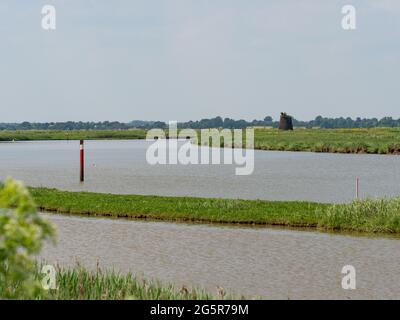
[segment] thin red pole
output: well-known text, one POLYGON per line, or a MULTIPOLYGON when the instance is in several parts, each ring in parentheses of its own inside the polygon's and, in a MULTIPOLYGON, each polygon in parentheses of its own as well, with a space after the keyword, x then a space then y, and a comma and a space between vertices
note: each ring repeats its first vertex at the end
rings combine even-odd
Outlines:
POLYGON ((80 140, 80 181, 83 182, 84 180, 84 140, 80 140))

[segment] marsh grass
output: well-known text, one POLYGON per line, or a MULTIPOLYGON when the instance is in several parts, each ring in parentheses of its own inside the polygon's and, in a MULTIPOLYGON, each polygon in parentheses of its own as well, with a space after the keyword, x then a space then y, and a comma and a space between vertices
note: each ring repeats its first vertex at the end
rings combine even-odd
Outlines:
POLYGON ((6 130, 0 131, 0 141, 20 141, 43 140, 76 140, 83 139, 87 140, 118 139, 144 139, 146 135, 146 131, 141 129, 131 129, 127 130, 20 130, 12 131, 6 130))
POLYGON ((317 225, 318 221, 316 213, 317 208, 323 208, 328 205, 309 202, 295 202, 225 199, 200 198, 188 197, 175 197, 107 194, 83 192, 70 192, 44 188, 30 188, 30 191, 40 210, 72 214, 81 214, 142 219, 199 222, 247 224, 262 224, 311 227, 317 225))
POLYGON ((316 228, 320 230, 332 230, 383 233, 400 233, 400 198, 375 200, 370 199, 355 201, 349 204, 326 204, 310 202, 286 201, 275 201, 201 198, 187 197, 173 197, 107 194, 83 192, 70 192, 44 188, 30 188, 31 193, 39 208, 44 211, 95 216, 103 216, 172 221, 193 222, 263 225, 276 225, 280 226, 316 228))
POLYGON ((372 128, 370 129, 296 129, 293 131, 281 131, 274 129, 259 129, 255 130, 255 139, 254 148, 263 150, 301 151, 340 153, 359 153, 382 154, 400 154, 400 128, 372 128))
MULTIPOLYGON (((400 128, 382 128, 360 129, 309 129, 297 128, 293 131, 282 131, 270 128, 256 128, 255 133, 254 148, 260 150, 295 151, 327 152, 332 153, 359 153, 382 154, 400 154, 400 128)), ((145 139, 147 131, 142 129, 130 129, 128 130, 34 130, 0 131, 0 141, 57 140, 100 139, 145 139)), ((243 145, 245 145, 245 139, 243 139, 243 145)), ((199 143, 202 143, 199 138, 199 143)), ((168 136, 168 129, 166 133, 168 136)))
MULTIPOLYGON (((388 154, 400 154, 400 128, 382 128, 360 129, 310 129, 296 128, 292 131, 282 131, 277 129, 267 128, 256 128, 254 132, 254 149, 260 150, 281 151, 299 151, 325 153, 343 153, 388 154)), ((246 145, 245 138, 245 134, 243 134, 243 140, 241 144, 246 145)), ((223 147, 223 141, 221 138, 221 147, 223 147)), ((199 144, 204 144, 200 140, 199 144)))
MULTIPOLYGON (((226 293, 224 289, 219 287, 215 288, 215 294, 202 289, 196 288, 190 288, 185 286, 177 287, 171 284, 165 284, 155 280, 151 280, 141 279, 130 273, 126 274, 122 274, 112 270, 103 270, 98 268, 94 271, 90 271, 78 264, 72 268, 64 268, 56 265, 56 283, 57 289, 44 292, 37 299, 74 300, 122 300, 126 299, 133 300, 202 300, 225 299, 239 299, 226 293)), ((35 275, 38 280, 41 280, 43 275, 37 271, 35 275)), ((37 270, 42 269, 38 266, 37 270)))
POLYGON ((376 199, 356 200, 349 204, 345 204, 333 205, 327 208, 320 215, 321 218, 318 224, 318 226, 330 229, 339 230, 344 229, 356 231, 360 231, 383 233, 400 233, 400 198, 394 198, 392 199, 376 199))

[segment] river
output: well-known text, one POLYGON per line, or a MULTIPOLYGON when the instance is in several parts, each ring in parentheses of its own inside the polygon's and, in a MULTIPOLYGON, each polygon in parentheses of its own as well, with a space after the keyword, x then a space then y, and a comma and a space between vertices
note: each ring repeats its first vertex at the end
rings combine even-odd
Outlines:
POLYGON ((101 267, 114 269, 123 272, 130 271, 146 278, 151 278, 173 283, 178 287, 182 285, 201 287, 215 293, 217 285, 234 294, 267 299, 400 299, 400 239, 331 234, 307 231, 299 231, 271 228, 260 228, 202 225, 194 225, 159 222, 133 221, 121 219, 75 217, 62 215, 47 215, 57 228, 58 246, 46 245, 40 257, 52 264, 58 263, 67 266, 73 266, 77 261, 89 268, 95 268, 98 260, 101 267), (341 286, 342 276, 341 271, 344 265, 353 265, 356 270, 356 290, 344 290, 341 286))
POLYGON ((400 194, 400 156, 380 155, 326 154, 321 153, 256 151, 253 175, 235 176, 235 165, 148 165, 145 155, 150 142, 136 140, 124 141, 85 141, 86 167, 86 180, 84 184, 79 183, 79 141, 48 141, 0 143, 0 179, 10 176, 25 181, 27 185, 55 187, 63 190, 105 192, 111 193, 163 195, 278 200, 308 200, 320 202, 347 202, 354 198, 356 177, 360 178, 360 196, 365 197, 392 196, 400 194))
MULTIPOLYGON (((92 269, 98 263, 105 268, 114 268, 122 272, 131 272, 173 284, 201 287, 214 292, 219 285, 234 294, 269 299, 400 299, 400 239, 396 238, 343 235, 285 229, 182 224, 80 217, 61 215, 48 215, 58 230, 58 243, 56 247, 47 244, 40 257, 48 262, 71 266, 77 261, 92 269), (343 290, 341 286, 342 277, 341 270, 346 264, 356 267, 357 290, 343 290)), ((0 179, 11 176, 33 186, 55 187, 63 190, 104 192, 127 194, 145 194, 277 200, 311 200, 321 202, 346 202, 354 198, 356 177, 360 178, 360 193, 362 197, 392 196, 400 194, 400 156, 331 154, 296 152, 275 152, 255 151, 255 172, 248 176, 235 176, 235 165, 167 165, 151 166, 146 161, 145 154, 150 141, 86 141, 86 182, 79 183, 79 145, 77 141, 48 141, 0 143, 0 179)))

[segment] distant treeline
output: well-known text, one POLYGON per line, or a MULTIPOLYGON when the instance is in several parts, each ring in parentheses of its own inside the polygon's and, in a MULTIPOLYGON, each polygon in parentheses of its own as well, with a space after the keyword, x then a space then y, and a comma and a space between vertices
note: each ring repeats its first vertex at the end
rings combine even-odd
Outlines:
MULTIPOLYGON (((76 122, 72 121, 64 122, 33 123, 29 122, 15 123, 0 123, 0 130, 114 130, 118 130, 138 128, 142 129, 165 128, 169 125, 165 122, 159 121, 146 121, 137 120, 126 123, 114 121, 94 122, 76 122)), ((394 119, 391 117, 385 117, 381 119, 373 118, 369 119, 365 118, 358 118, 354 119, 350 118, 325 118, 321 116, 317 116, 314 120, 308 121, 301 121, 293 118, 293 124, 295 127, 316 128, 324 128, 328 129, 337 128, 363 128, 386 127, 400 127, 400 119, 394 119)), ((178 123, 178 128, 190 128, 194 129, 211 128, 228 128, 232 129, 237 128, 239 129, 249 127, 260 126, 277 128, 280 121, 275 121, 272 117, 268 116, 261 120, 248 121, 217 117, 209 119, 203 119, 199 121, 191 121, 178 123)))
POLYGON ((118 130, 140 128, 144 129, 157 128, 162 128, 166 126, 166 122, 152 121, 141 121, 139 120, 126 123, 115 121, 91 122, 76 122, 72 121, 62 122, 30 123, 32 122, 12 123, 0 123, 0 130, 118 130))
MULTIPOLYGON (((357 118, 354 120, 350 118, 325 118, 321 116, 317 116, 314 120, 308 121, 300 121, 293 118, 293 124, 295 127, 316 128, 325 128, 329 129, 336 128, 363 128, 386 127, 400 127, 400 119, 394 119, 391 117, 385 117, 379 120, 375 118, 370 119, 362 118, 357 118)), ((261 120, 246 121, 244 120, 235 120, 228 118, 222 119, 220 116, 212 119, 203 119, 195 122, 191 121, 177 124, 179 128, 192 128, 196 129, 207 128, 243 128, 251 126, 264 126, 277 128, 279 124, 279 121, 274 121, 272 117, 268 116, 261 120)))

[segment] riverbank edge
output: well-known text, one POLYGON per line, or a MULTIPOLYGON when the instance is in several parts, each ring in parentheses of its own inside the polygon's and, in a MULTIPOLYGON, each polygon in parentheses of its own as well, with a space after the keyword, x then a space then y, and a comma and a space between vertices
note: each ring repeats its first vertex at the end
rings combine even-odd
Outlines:
MULTIPOLYGON (((395 134, 400 136, 400 129, 386 128, 354 129, 297 129, 292 132, 282 132, 276 129, 263 129, 255 128, 255 137, 254 150, 267 151, 305 152, 324 153, 349 154, 394 155, 400 155, 400 144, 392 142, 396 140, 395 134), (391 133, 394 135, 386 138, 382 133, 388 135, 391 133), (376 140, 378 135, 381 141, 376 140)), ((0 142, 58 141, 95 140, 103 141, 122 140, 142 140, 146 139, 147 130, 142 129, 114 130, 34 130, 0 131, 0 142)), ((168 139, 168 130, 165 135, 168 139)), ((202 144, 199 140, 198 145, 202 144)))
MULTIPOLYGON (((189 223, 229 225, 287 227, 302 230, 308 229, 326 232, 353 232, 377 234, 400 234, 399 219, 398 214, 385 220, 367 215, 361 221, 357 213, 357 220, 353 220, 347 215, 343 218, 343 210, 347 210, 354 204, 345 204, 341 205, 299 201, 276 201, 181 197, 171 197, 144 195, 124 195, 104 193, 80 192, 72 192, 46 188, 29 187, 38 209, 44 212, 98 217, 121 218, 136 220, 142 220, 189 223)), ((364 201, 357 201, 356 206, 362 206, 364 201)))

